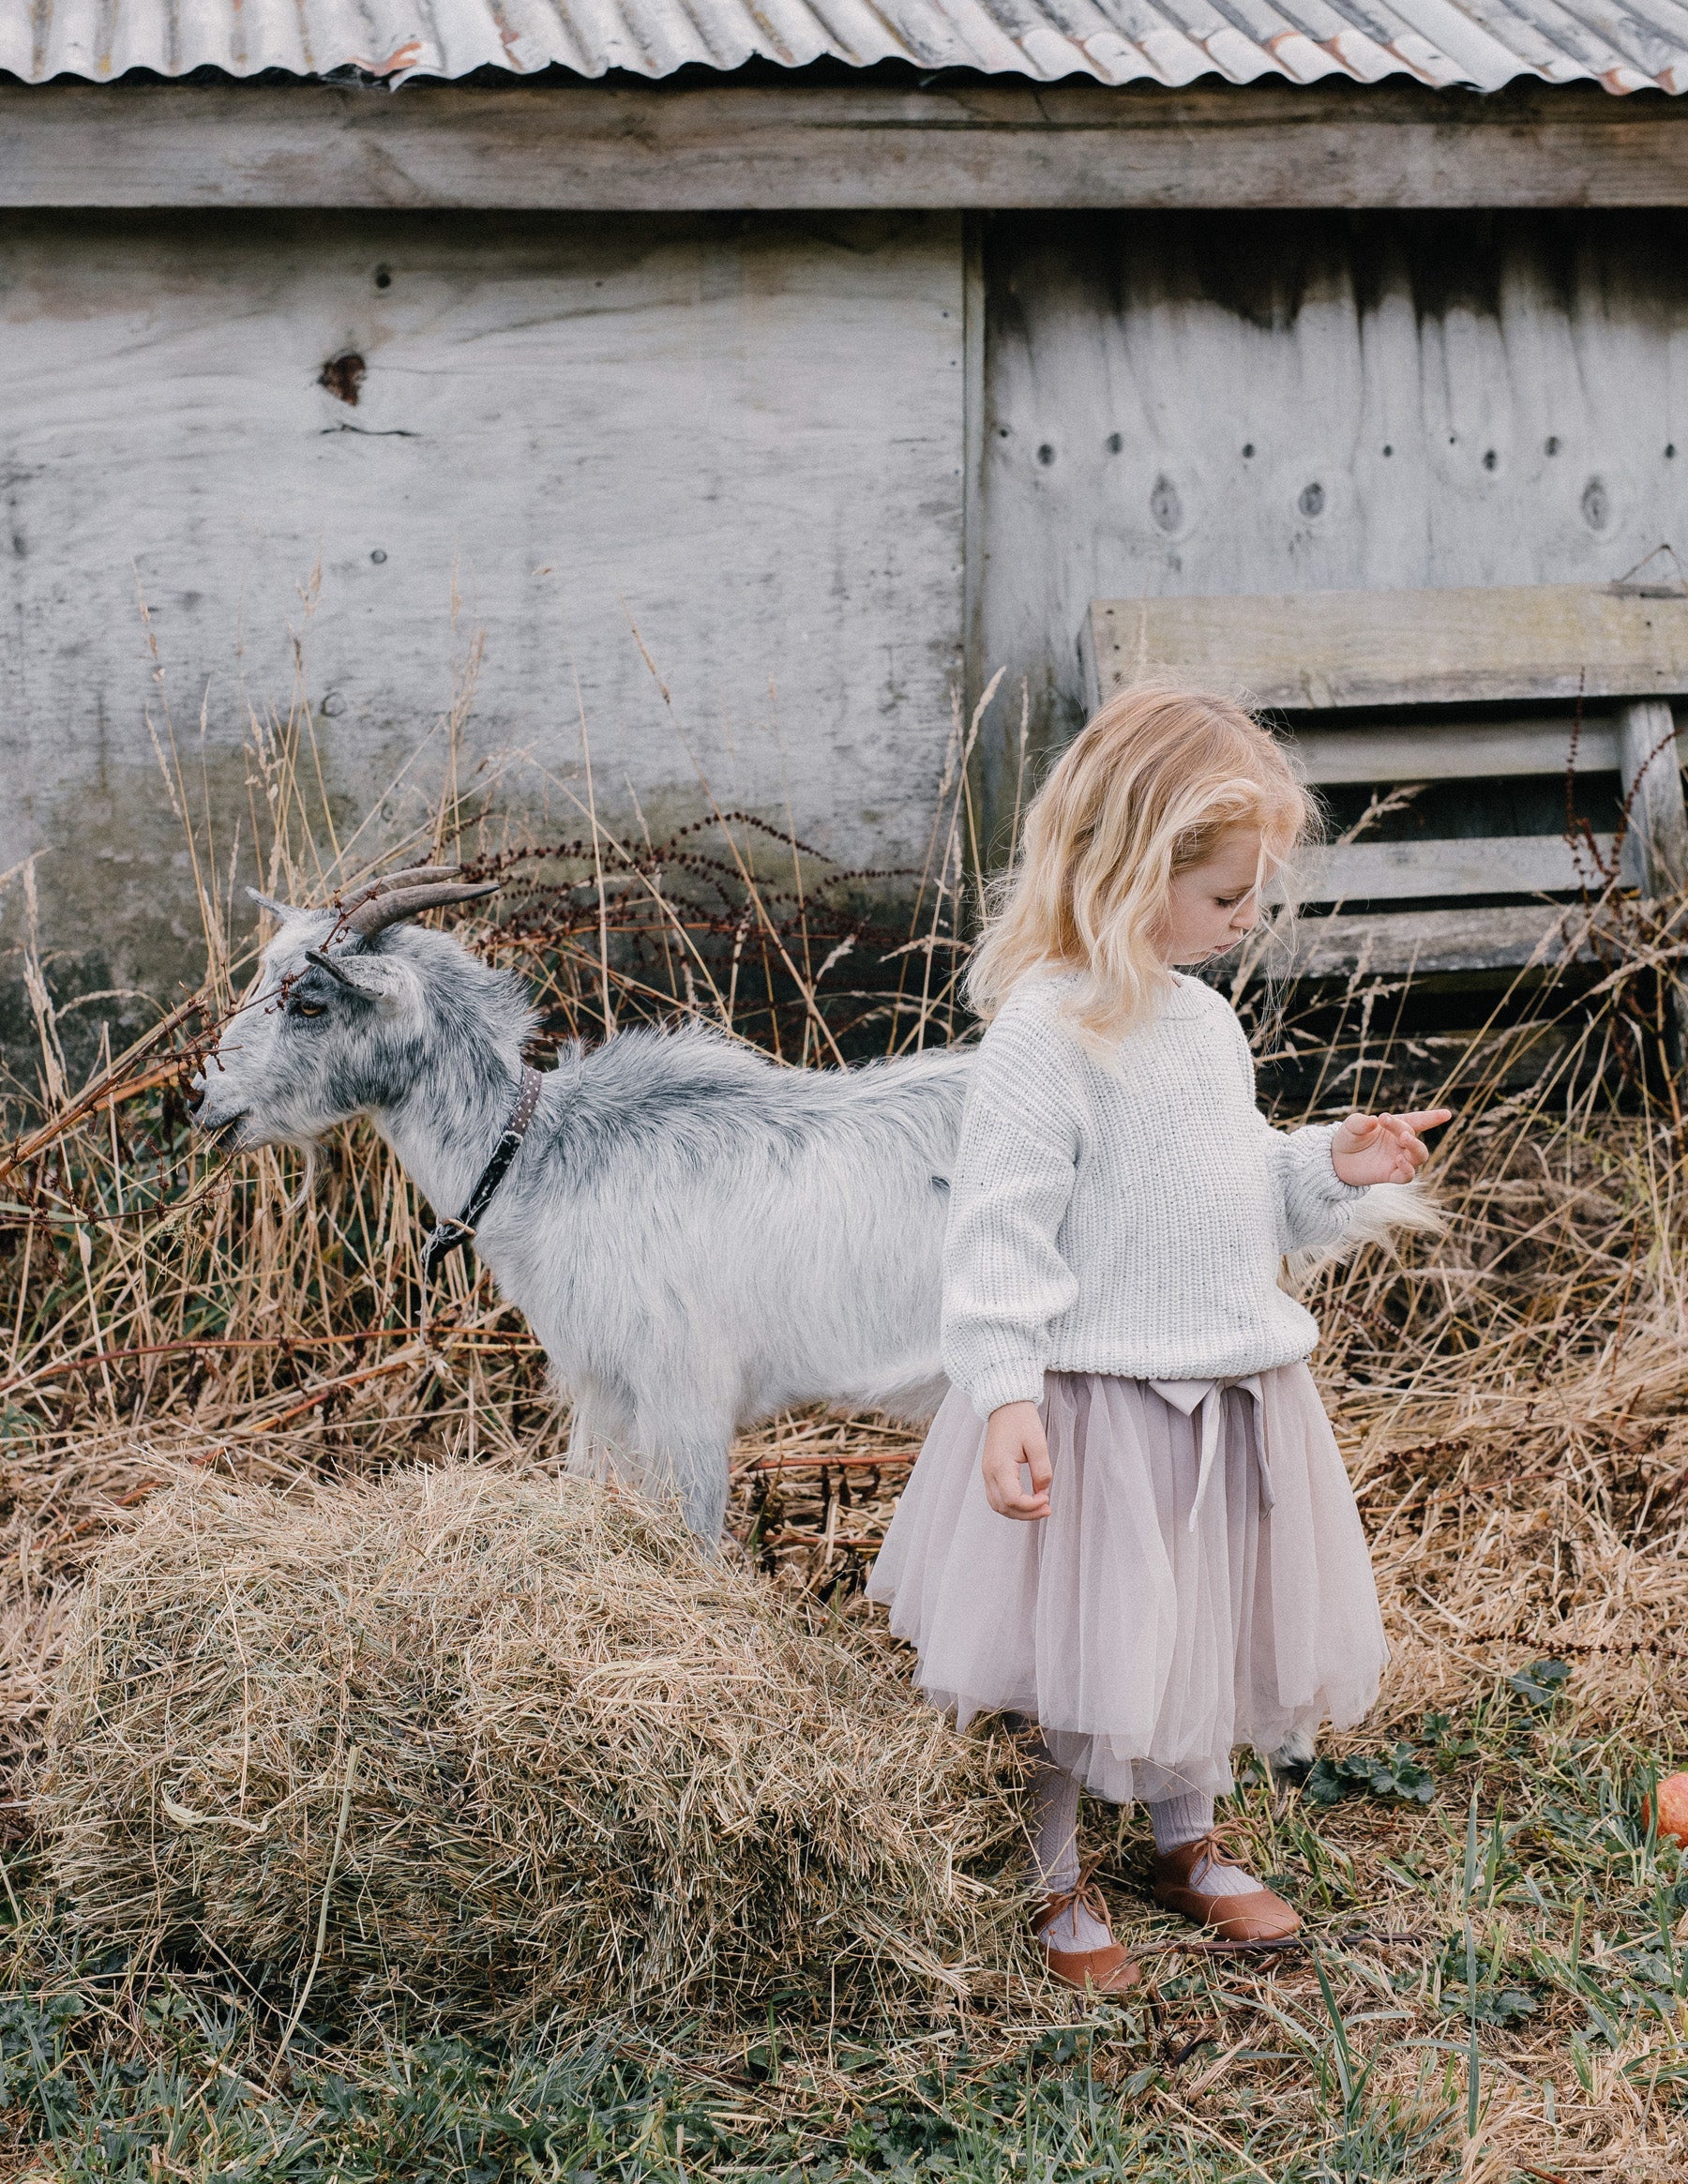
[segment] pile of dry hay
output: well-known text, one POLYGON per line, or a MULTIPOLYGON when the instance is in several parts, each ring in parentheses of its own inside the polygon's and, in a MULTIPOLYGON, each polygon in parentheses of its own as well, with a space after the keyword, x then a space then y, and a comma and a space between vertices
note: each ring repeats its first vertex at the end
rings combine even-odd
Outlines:
POLYGON ((729 2015, 813 2004, 843 2018, 929 2016, 1016 1952, 1014 1892, 992 1882, 1024 1855, 1017 1754, 1007 1740, 959 1737, 915 1703, 897 1657, 749 1573, 702 1555, 675 1522, 608 1489, 452 1466, 294 1494, 203 1479, 171 1491, 93 1567, 70 1635, 35 1806, 57 1881, 87 1942, 149 1957, 218 1958, 255 1971, 281 1999, 418 2000, 445 2011, 581 2024, 610 2009, 729 2015))

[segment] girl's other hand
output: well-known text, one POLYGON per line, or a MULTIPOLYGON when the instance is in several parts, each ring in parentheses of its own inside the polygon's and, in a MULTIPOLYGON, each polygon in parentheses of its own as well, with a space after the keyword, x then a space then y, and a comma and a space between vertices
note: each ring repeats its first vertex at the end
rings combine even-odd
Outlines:
POLYGON ((1418 1133, 1440 1125, 1451 1120, 1452 1110, 1440 1108, 1404 1116, 1352 1114, 1338 1126, 1332 1139, 1332 1164, 1340 1182, 1355 1186, 1410 1182, 1430 1154, 1418 1133))
POLYGON ((1048 1515, 1051 1469, 1044 1426, 1036 1404, 1017 1401, 995 1409, 988 1418, 982 1458, 982 1470, 987 1500, 995 1513, 1022 1521, 1036 1521, 1048 1515), (1022 1468, 1031 1470, 1031 1492, 1027 1494, 1022 1480, 1022 1468))

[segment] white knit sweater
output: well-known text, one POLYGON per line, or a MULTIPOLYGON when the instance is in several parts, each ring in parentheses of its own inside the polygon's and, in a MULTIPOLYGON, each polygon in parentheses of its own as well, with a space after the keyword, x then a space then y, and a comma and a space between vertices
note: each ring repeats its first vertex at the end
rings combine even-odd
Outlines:
POLYGON ((1089 1051, 1060 1013, 1072 982, 1048 976, 1023 979, 986 1032, 975 1065, 953 1182, 944 1259, 942 1363, 982 1417, 1012 1400, 1041 1401, 1045 1370, 1092 1372, 1153 1380, 1241 1377, 1306 1357, 1319 1339, 1318 1322, 1277 1283, 1284 1253, 1335 1241, 1366 1190, 1342 1183, 1331 1164, 1332 1125, 1275 1132, 1258 1110, 1251 1055, 1239 1019, 1224 998, 1198 980, 1180 975, 1159 1014, 1103 1057, 1089 1051))

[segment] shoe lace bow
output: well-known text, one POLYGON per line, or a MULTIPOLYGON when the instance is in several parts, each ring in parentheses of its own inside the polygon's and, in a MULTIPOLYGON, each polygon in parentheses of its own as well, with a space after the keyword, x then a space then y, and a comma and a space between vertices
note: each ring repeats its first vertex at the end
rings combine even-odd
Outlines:
POLYGON ((1102 1861, 1101 1856, 1089 1861, 1080 1871, 1078 1880, 1071 1889, 1056 1892, 1046 1899, 1046 1906, 1038 1920, 1036 1930, 1040 1939, 1055 1922, 1076 1906, 1087 1913, 1112 1937, 1111 1918, 1094 1876, 1102 1861))
MULTIPOLYGON (((1246 1871, 1249 1860, 1255 1853, 1242 1824, 1234 1819, 1216 1823, 1196 1841, 1187 1870, 1187 1885, 1200 1891, 1202 1876, 1215 1866, 1235 1866, 1246 1871)), ((1191 1849, 1191 1845, 1180 1845, 1181 1851, 1191 1849)))

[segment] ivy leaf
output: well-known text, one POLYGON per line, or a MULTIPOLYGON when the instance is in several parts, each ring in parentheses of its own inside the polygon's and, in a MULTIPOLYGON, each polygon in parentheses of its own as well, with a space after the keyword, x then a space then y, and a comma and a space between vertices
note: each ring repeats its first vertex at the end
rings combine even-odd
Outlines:
POLYGON ((1550 1658, 1539 1662, 1507 1678, 1508 1686, 1532 1708, 1546 1709, 1552 1706, 1571 1674, 1569 1663, 1550 1658))
POLYGON ((1342 1800, 1348 1785, 1334 1762, 1322 1757, 1315 1762, 1303 1785, 1303 1798, 1316 1805, 1334 1805, 1342 1800))
POLYGON ((1427 1805, 1436 1796, 1435 1779, 1420 1762, 1412 1747, 1402 1743, 1392 1757, 1377 1755, 1350 1755, 1335 1760, 1321 1758, 1315 1762, 1303 1786, 1303 1797, 1317 1805, 1333 1805, 1350 1796, 1368 1796, 1382 1801, 1410 1801, 1427 1805))

